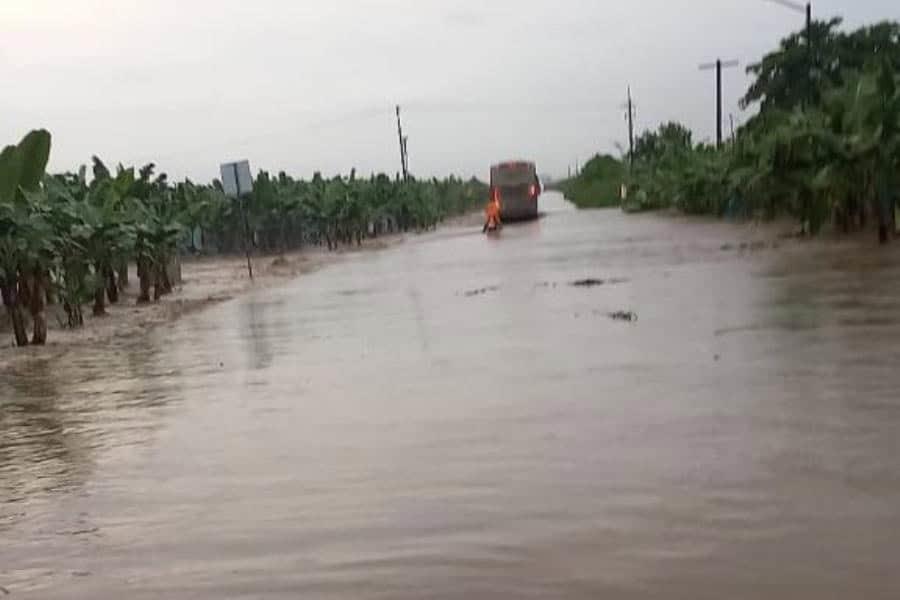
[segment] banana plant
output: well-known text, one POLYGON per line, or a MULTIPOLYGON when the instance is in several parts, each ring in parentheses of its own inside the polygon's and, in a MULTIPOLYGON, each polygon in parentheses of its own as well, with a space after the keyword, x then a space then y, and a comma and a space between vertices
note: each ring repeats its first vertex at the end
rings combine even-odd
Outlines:
POLYGON ((84 325, 82 306, 92 299, 98 283, 94 275, 88 251, 93 231, 85 222, 83 216, 88 188, 85 177, 85 171, 83 167, 77 175, 69 174, 46 177, 44 183, 51 207, 51 221, 54 232, 56 248, 56 258, 52 272, 52 279, 61 298, 67 317, 67 323, 70 328, 77 328, 84 325))
POLYGON ((185 230, 183 225, 177 221, 177 204, 167 195, 154 195, 146 203, 132 199, 133 211, 136 217, 134 245, 140 283, 139 304, 150 302, 150 289, 154 290, 153 300, 158 300, 164 295, 172 292, 172 283, 169 279, 167 268, 177 251, 177 245, 185 230))
POLYGON ((44 295, 41 290, 52 249, 52 242, 43 212, 31 204, 35 195, 41 191, 41 183, 50 154, 51 136, 46 130, 36 130, 29 133, 18 145, 6 147, 0 154, 0 291, 3 303, 9 315, 17 346, 24 346, 29 344, 21 306, 27 303, 33 315, 37 317, 33 339, 34 344, 46 343, 46 320, 43 316, 44 295))

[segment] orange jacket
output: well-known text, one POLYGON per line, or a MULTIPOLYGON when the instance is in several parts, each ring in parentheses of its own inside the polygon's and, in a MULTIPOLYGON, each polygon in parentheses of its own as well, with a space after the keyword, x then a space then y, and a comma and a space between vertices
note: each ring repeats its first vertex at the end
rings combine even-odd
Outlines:
POLYGON ((500 203, 495 200, 488 203, 485 209, 485 215, 488 222, 495 222, 500 223, 501 209, 500 203))

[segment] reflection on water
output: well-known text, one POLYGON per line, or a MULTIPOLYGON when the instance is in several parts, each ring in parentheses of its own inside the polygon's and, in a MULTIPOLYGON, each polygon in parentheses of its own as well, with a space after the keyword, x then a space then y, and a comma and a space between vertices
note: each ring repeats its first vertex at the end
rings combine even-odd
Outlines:
POLYGON ((31 366, 0 386, 0 584, 22 598, 554 598, 799 599, 900 597, 895 565, 900 549, 900 257, 895 250, 853 243, 808 243, 749 253, 727 251, 736 231, 726 226, 606 212, 575 213, 549 194, 550 213, 539 222, 505 229, 499 240, 452 230, 414 239, 385 253, 352 255, 338 266, 184 319, 144 340, 31 366), (581 289, 565 284, 582 278, 623 279, 622 284, 581 289), (636 311, 637 323, 614 322, 608 312, 636 311))
POLYGON ((51 363, 41 360, 30 364, 5 382, 9 389, 9 396, 0 406, 0 519, 0 526, 11 519, 2 510, 3 505, 21 503, 31 495, 71 489, 79 484, 83 479, 89 453, 82 439, 72 432, 70 415, 58 408, 59 392, 51 363))
POLYGON ((61 496, 77 494, 91 473, 100 454, 120 446, 146 444, 157 423, 152 410, 172 402, 172 381, 176 380, 177 370, 164 374, 159 369, 155 347, 142 340, 136 344, 84 350, 56 359, 36 359, 9 371, 0 383, 0 527, 9 527, 29 514, 20 508, 31 503, 44 505, 61 496), (169 380, 168 385, 161 380, 164 376, 169 380))
POLYGON ((254 294, 241 304, 240 314, 241 320, 242 337, 245 341, 251 370, 264 370, 270 366, 274 357, 269 329, 273 326, 265 320, 272 302, 261 299, 258 294, 254 294))

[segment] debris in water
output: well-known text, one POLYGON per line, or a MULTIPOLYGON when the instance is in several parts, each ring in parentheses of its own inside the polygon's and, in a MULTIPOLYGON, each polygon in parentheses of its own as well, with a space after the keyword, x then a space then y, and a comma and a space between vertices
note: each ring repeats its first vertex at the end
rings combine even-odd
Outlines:
POLYGON ((608 285, 612 285, 625 283, 629 280, 615 278, 606 280, 594 278, 589 278, 587 279, 578 280, 571 283, 572 287, 583 287, 587 288, 608 285))
POLYGON ((631 322, 638 322, 638 315, 631 311, 617 311, 606 314, 608 317, 614 320, 620 321, 631 322))
POLYGON ((86 535, 98 533, 101 529, 98 527, 89 528, 70 531, 61 531, 56 535, 60 535, 79 536, 86 535))
POLYGON ((484 295, 491 292, 495 292, 499 290, 499 286, 491 286, 482 288, 465 292, 464 296, 468 298, 484 295))
POLYGON ((738 245, 729 243, 723 244, 719 249, 723 251, 729 251, 738 250, 742 253, 747 251, 756 252, 764 250, 770 247, 777 248, 777 245, 773 243, 771 245, 764 241, 758 240, 748 242, 743 242, 738 245))
POLYGON ((578 287, 592 287, 605 285, 605 280, 599 279, 589 278, 587 279, 579 280, 572 282, 571 286, 578 287))

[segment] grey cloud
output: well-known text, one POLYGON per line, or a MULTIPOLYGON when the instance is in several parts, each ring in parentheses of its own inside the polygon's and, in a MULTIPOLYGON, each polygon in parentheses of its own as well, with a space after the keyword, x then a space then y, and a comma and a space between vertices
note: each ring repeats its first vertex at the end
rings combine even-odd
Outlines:
MULTIPOLYGON (((224 157, 247 156, 256 167, 305 174, 315 171, 397 171, 394 103, 403 104, 413 169, 420 175, 453 173, 485 175, 489 162, 505 156, 531 156, 544 172, 564 173, 567 166, 598 151, 613 151, 626 136, 621 106, 627 85, 632 85, 638 106, 639 128, 676 118, 694 129, 699 140, 713 135, 713 80, 695 66, 719 56, 751 63, 803 22, 797 15, 762 0, 644 0, 640 2, 597 0, 256 0, 164 0, 116 4, 113 12, 103 0, 4 0, 0 5, 0 71, 5 87, 0 99, 0 142, 16 139, 31 127, 46 126, 54 133, 53 169, 74 168, 97 152, 114 163, 154 159, 173 176, 210 179, 224 157)), ((845 14, 849 27, 880 18, 900 18, 900 4, 893 0, 844 1, 818 0, 817 15, 845 14)), ((736 102, 749 83, 741 70, 725 76, 727 110, 743 120, 736 102)))

